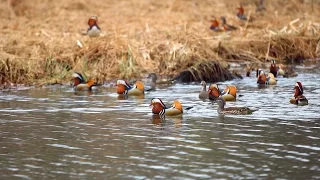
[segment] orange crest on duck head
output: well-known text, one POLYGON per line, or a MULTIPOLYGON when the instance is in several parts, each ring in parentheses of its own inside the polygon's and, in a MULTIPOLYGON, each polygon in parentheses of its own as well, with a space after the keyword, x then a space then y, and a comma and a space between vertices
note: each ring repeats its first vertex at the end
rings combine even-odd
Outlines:
POLYGON ((97 25, 98 18, 95 16, 94 16, 90 17, 90 19, 88 21, 88 25, 91 27, 95 25, 97 25))
POLYGON ((215 97, 218 98, 221 94, 221 93, 217 85, 215 84, 211 84, 209 88, 209 94, 210 94, 215 97))

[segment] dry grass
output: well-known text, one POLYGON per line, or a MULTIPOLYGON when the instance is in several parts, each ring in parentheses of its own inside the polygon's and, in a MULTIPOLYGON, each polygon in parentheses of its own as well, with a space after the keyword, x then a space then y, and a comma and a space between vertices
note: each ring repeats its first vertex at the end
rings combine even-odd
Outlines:
POLYGON ((10 82, 17 83, 55 83, 69 80, 72 72, 78 71, 100 82, 117 78, 128 78, 138 77, 147 72, 154 72, 171 76, 186 69, 194 67, 209 60, 217 60, 221 63, 233 61, 263 62, 268 59, 273 58, 280 60, 293 60, 299 58, 314 58, 319 40, 320 21, 318 22, 320 2, 316 0, 266 0, 267 13, 256 13, 254 0, 223 1, 219 0, 204 0, 200 1, 182 0, 119 0, 97 1, 81 0, 74 1, 68 0, 61 1, 39 0, 0 0, 1 33, 0 40, 0 83, 10 82), (238 30, 234 32, 214 32, 209 29, 210 19, 213 15, 217 17, 224 15, 230 24, 237 26, 238 30), (103 31, 102 36, 98 38, 90 38, 81 34, 87 29, 87 19, 93 15, 97 15, 99 19, 99 25, 103 31), (241 22, 235 17, 236 9, 241 1, 247 14, 256 19, 252 22, 241 22), (77 46, 77 39, 81 42, 84 47, 77 46))

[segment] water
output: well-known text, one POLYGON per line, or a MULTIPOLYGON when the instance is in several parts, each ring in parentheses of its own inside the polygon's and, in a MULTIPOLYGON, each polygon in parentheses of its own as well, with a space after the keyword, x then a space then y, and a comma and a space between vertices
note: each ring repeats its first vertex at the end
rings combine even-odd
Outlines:
POLYGON ((244 179, 320 179, 320 107, 320 82, 319 67, 305 73, 299 72, 299 76, 294 78, 278 78, 278 85, 265 88, 258 88, 253 77, 221 83, 222 88, 227 84, 233 84, 237 86, 242 96, 235 102, 227 103, 227 106, 247 106, 253 109, 258 109, 252 115, 240 116, 219 116, 216 110, 218 105, 198 100, 199 85, 176 85, 159 88, 158 91, 147 93, 144 98, 131 98, 124 100, 118 99, 114 89, 104 88, 89 94, 87 92, 75 93, 67 86, 4 92, 0 92, 0 119, 1 127, 0 136, 1 140, 0 159, 0 179, 244 179), (152 97, 161 97, 165 102, 170 103, 177 98, 183 103, 184 107, 194 107, 185 111, 183 117, 167 118, 163 121, 153 118, 149 104, 152 97), (293 86, 297 80, 301 81, 305 88, 305 95, 309 100, 309 105, 299 107, 288 103, 289 99, 293 94, 293 86))

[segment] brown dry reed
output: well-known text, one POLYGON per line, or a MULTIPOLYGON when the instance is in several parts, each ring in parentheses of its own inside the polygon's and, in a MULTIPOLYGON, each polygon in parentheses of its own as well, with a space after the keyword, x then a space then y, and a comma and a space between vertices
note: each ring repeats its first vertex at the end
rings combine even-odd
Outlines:
POLYGON ((272 58, 281 61, 285 60, 292 61, 303 58, 315 58, 317 45, 319 46, 319 28, 320 2, 313 0, 265 0, 266 11, 256 12, 256 0, 238 0, 232 1, 210 0, 193 1, 189 0, 102 0, 59 0, 55 1, 47 0, 2 0, 0 4, 1 30, 0 43, 0 83, 19 83, 28 84, 58 83, 70 81, 72 72, 81 72, 88 78, 101 82, 122 78, 129 79, 142 77, 146 73, 155 72, 161 75, 173 76, 188 69, 193 73, 210 75, 218 72, 212 70, 212 66, 218 65, 225 68, 228 62, 245 63, 262 63, 272 58), (224 15, 230 24, 238 27, 238 31, 230 32, 214 32, 209 29, 211 16, 219 17, 224 15), (91 38, 83 35, 87 28, 87 19, 93 15, 98 16, 98 23, 102 30, 101 36, 97 38, 91 38), (247 16, 254 18, 253 22, 244 22, 236 18, 236 9, 241 2, 247 16))

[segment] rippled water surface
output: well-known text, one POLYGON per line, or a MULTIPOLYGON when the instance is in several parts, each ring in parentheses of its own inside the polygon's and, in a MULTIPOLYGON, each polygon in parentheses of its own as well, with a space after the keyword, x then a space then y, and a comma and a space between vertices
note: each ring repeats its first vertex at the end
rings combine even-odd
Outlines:
POLYGON ((253 109, 258 109, 252 115, 242 116, 219 116, 216 110, 218 105, 198 100, 199 85, 186 85, 178 84, 167 87, 161 87, 156 91, 146 93, 144 98, 129 98, 125 100, 119 99, 113 88, 102 88, 92 93, 75 93, 69 86, 60 86, 18 91, 0 92, 0 117, 1 129, 0 136, 1 140, 0 159, 0 179, 242 179, 272 179, 276 178, 289 179, 320 179, 320 100, 320 82, 319 68, 306 72, 298 72, 300 76, 293 78, 278 78, 278 85, 258 89, 254 77, 225 82, 219 86, 223 88, 227 84, 233 84, 237 86, 241 97, 235 102, 228 102, 226 106, 247 106, 253 109), (184 107, 193 107, 181 117, 160 120, 152 117, 149 101, 154 97, 160 97, 166 102, 170 103, 177 98, 183 103, 184 107), (293 86, 297 80, 302 81, 305 88, 304 94, 309 100, 309 105, 299 107, 288 103, 289 97, 293 96, 293 86))

